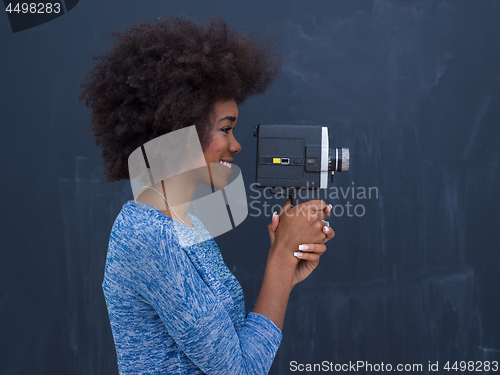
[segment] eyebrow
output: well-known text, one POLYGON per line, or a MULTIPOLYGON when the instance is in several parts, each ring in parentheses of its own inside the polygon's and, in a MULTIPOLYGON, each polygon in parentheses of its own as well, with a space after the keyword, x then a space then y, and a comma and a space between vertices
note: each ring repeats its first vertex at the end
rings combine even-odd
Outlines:
POLYGON ((218 122, 222 122, 223 121, 228 120, 232 122, 235 122, 236 121, 236 117, 232 116, 226 116, 218 120, 218 122))

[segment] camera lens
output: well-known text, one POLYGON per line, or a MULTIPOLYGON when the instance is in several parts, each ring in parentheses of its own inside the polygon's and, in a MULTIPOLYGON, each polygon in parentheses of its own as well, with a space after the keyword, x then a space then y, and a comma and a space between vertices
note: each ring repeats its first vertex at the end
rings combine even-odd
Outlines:
POLYGON ((330 152, 329 159, 329 171, 333 171, 344 172, 349 170, 349 149, 345 148, 330 148, 329 151, 330 152))

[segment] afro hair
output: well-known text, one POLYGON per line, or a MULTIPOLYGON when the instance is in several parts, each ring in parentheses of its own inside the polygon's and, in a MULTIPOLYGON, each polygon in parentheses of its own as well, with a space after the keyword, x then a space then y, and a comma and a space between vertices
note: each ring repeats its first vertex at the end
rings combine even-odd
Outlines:
POLYGON ((205 25, 199 25, 190 20, 173 17, 165 20, 158 19, 153 23, 140 23, 130 27, 121 32, 111 31, 115 43, 101 55, 92 58, 98 62, 85 76, 79 99, 92 109, 90 128, 96 138, 96 145, 101 147, 107 181, 116 181, 129 178, 128 167, 128 156, 138 147, 156 137, 187 126, 196 125, 203 149, 208 142, 211 128, 210 119, 216 100, 234 99, 239 105, 250 96, 263 93, 277 77, 281 63, 281 53, 273 51, 273 37, 257 42, 248 35, 229 28, 223 20, 214 17, 205 25))

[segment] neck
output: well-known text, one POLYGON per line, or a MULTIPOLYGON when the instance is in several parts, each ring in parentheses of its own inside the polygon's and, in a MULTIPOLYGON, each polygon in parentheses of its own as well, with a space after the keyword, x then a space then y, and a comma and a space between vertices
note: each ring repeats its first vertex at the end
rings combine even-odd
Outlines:
POLYGON ((141 194, 135 199, 153 206, 174 220, 182 223, 182 221, 190 226, 192 226, 188 213, 193 196, 199 184, 183 174, 168 178, 157 183, 152 186, 156 190, 145 188, 141 194), (168 205, 163 198, 167 199, 168 205))

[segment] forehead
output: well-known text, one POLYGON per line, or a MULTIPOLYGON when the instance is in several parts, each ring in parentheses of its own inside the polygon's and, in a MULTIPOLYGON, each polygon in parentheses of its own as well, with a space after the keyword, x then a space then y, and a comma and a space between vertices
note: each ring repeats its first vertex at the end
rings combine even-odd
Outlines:
POLYGON ((225 101, 220 100, 214 103, 214 112, 215 120, 216 122, 221 119, 227 116, 229 116, 237 118, 238 116, 238 108, 236 102, 232 99, 230 100, 223 100, 225 101))

